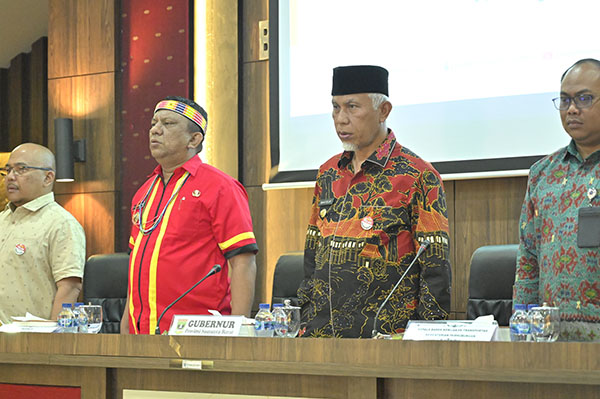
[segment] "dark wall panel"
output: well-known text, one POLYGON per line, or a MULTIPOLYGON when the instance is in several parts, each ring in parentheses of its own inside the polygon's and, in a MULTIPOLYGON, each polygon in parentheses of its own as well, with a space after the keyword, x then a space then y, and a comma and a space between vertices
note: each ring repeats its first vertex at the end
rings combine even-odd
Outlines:
POLYGON ((47 37, 42 37, 32 44, 32 49, 30 53, 21 53, 11 60, 9 68, 0 70, 0 132, 0 151, 10 151, 23 142, 32 142, 47 145, 48 139, 47 116, 48 102, 47 77, 47 37))
POLYGON ((5 152, 9 151, 9 141, 8 118, 8 68, 0 68, 0 152, 5 152))
POLYGON ((24 93, 26 93, 26 80, 27 72, 26 65, 28 60, 27 54, 21 53, 12 60, 8 72, 8 98, 10 101, 8 108, 8 120, 9 142, 9 148, 11 149, 20 144, 24 141, 24 128, 26 128, 23 123, 24 109, 25 102, 24 93))
POLYGON ((26 114, 29 125, 28 128, 28 141, 48 146, 48 127, 47 123, 48 105, 47 59, 47 37, 42 37, 32 44, 32 50, 30 54, 28 74, 29 89, 26 94, 27 102, 26 114))

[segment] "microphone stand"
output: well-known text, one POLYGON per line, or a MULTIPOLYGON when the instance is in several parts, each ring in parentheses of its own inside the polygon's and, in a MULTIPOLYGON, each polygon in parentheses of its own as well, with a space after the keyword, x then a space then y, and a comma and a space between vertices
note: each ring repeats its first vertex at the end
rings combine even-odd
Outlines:
POLYGON ((395 285, 391 291, 378 309, 374 320, 374 324, 372 332, 372 338, 376 338, 378 336, 377 327, 377 323, 379 315, 384 306, 385 306, 392 295, 396 290, 407 274, 412 267, 423 252, 428 248, 431 243, 427 240, 423 240, 423 241, 411 263, 395 285))
POLYGON ((180 300, 201 283, 207 278, 214 274, 218 273, 222 269, 220 265, 216 264, 211 269, 205 276, 191 287, 165 308, 159 317, 157 323, 155 331, 156 336, 161 334, 160 329, 160 323, 165 313, 175 304, 180 300))

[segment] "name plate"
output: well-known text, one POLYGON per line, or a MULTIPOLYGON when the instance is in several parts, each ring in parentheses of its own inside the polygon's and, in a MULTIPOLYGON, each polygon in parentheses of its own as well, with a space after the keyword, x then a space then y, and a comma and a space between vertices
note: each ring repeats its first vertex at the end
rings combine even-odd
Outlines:
POLYGON ((222 316, 200 315, 175 315, 172 320, 168 333, 168 335, 195 336, 239 336, 244 318, 243 316, 222 316))
POLYGON ((497 333, 498 326, 496 321, 484 322, 456 320, 452 321, 438 320, 440 321, 409 321, 403 339, 406 340, 423 340, 446 341, 491 341, 497 333))

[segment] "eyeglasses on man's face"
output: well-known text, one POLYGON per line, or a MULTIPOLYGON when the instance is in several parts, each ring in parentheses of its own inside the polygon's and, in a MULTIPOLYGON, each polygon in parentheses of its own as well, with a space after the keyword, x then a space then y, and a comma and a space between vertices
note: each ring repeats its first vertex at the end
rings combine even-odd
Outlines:
POLYGON ((590 108, 594 103, 596 98, 590 94, 582 94, 571 97, 569 96, 562 96, 552 99, 553 102, 556 109, 563 111, 568 110, 572 102, 579 109, 590 108))
POLYGON ((51 168, 39 167, 24 165, 18 165, 13 167, 9 166, 3 167, 5 168, 0 168, 0 175, 4 177, 8 176, 13 171, 15 175, 18 176, 25 174, 31 170, 33 170, 54 171, 51 168))

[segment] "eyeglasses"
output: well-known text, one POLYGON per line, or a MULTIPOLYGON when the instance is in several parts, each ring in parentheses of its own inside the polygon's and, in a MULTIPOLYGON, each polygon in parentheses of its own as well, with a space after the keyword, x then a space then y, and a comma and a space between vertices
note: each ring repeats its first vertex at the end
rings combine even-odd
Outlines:
POLYGON ((563 111, 568 109, 573 102, 577 108, 580 109, 590 108, 594 103, 595 97, 590 94, 584 94, 571 97, 567 96, 563 96, 552 99, 553 102, 556 109, 563 111))
POLYGON ((8 176, 11 172, 12 171, 17 177, 26 173, 30 170, 36 170, 53 171, 53 169, 49 168, 31 166, 23 165, 18 165, 20 166, 10 167, 9 166, 2 168, 0 168, 0 175, 4 177, 8 176))

